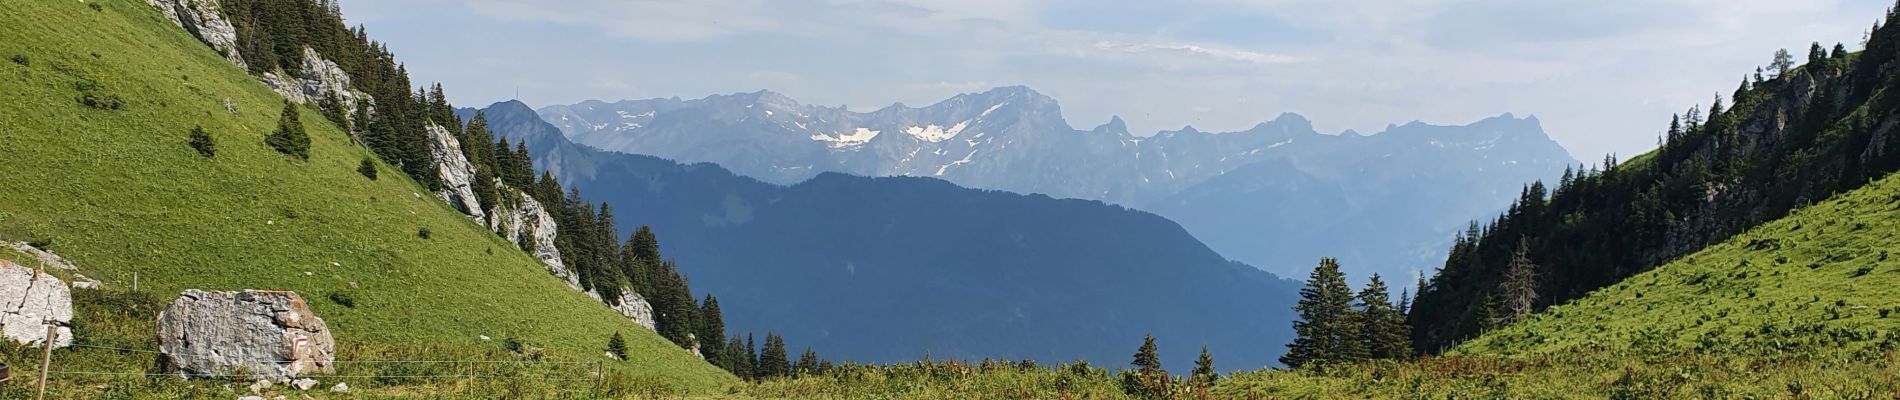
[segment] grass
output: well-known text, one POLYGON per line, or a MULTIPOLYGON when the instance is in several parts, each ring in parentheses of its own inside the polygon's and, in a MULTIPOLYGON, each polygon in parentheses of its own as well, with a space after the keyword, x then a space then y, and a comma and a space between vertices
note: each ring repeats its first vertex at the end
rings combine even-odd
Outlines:
MULTIPOLYGON (((291 159, 268 148, 263 138, 276 127, 282 99, 139 0, 109 0, 97 12, 83 2, 13 2, 0 10, 0 55, 29 62, 0 63, 0 153, 0 240, 35 241, 81 266, 80 272, 113 288, 127 288, 136 272, 143 291, 165 302, 182 289, 232 290, 250 288, 299 291, 334 330, 344 359, 374 358, 398 352, 413 357, 503 354, 501 338, 514 337, 545 348, 548 359, 607 362, 611 379, 652 383, 669 391, 721 393, 736 380, 555 279, 534 259, 436 199, 413 181, 391 173, 372 181, 356 171, 367 152, 308 107, 302 110, 312 144, 308 161, 291 159), (608 337, 617 332, 626 335, 632 361, 608 361, 601 353, 608 337), (196 126, 217 141, 216 156, 205 157, 188 144, 196 126), (331 292, 347 292, 355 307, 345 307, 328 299, 331 292)), ((81 365, 141 372, 137 358, 112 357, 89 350, 60 350, 55 357, 81 365)), ((392 394, 470 382, 367 382, 360 390, 374 393, 383 385, 392 394)), ((127 344, 152 347, 129 338, 150 335, 152 315, 128 314, 127 344)), ((29 369, 19 350, 3 353, 16 374, 29 369)), ((87 318, 107 316, 96 310, 80 313, 87 318)), ((133 386, 167 389, 172 383, 133 386)), ((56 379, 55 388, 79 389, 56 379)), ((185 386, 217 385, 193 381, 185 386)))
MULTIPOLYGON (((1719 398, 1900 398, 1900 366, 1892 354, 1900 345, 1900 175, 1894 175, 1803 209, 1675 261, 1464 343, 1445 356, 1401 362, 1381 361, 1294 370, 1260 370, 1229 375, 1201 395, 1188 390, 1167 398, 1317 399, 1344 398, 1576 398, 1580 399, 1719 398)), ((920 373, 915 366, 894 366, 867 372, 750 384, 740 394, 768 398, 1127 398, 1108 374, 1072 376, 1060 370, 976 370, 968 374, 920 373)))

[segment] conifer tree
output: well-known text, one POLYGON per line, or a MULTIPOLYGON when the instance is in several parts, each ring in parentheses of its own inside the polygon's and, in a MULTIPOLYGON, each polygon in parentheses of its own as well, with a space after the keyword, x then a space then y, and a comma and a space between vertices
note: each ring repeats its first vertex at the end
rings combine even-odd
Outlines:
POLYGON ((1199 356, 1196 361, 1196 367, 1193 369, 1191 377, 1203 385, 1210 385, 1218 379, 1219 375, 1214 366, 1214 361, 1209 350, 1208 346, 1204 345, 1199 356))
POLYGON ((696 314, 700 320, 698 325, 697 339, 701 342, 715 345, 725 342, 723 318, 717 299, 712 294, 707 294, 701 304, 700 312, 696 314))
POLYGON ((1406 357, 1411 352, 1410 330, 1402 314, 1389 301, 1387 287, 1377 274, 1373 274, 1368 283, 1359 294, 1362 338, 1369 357, 1375 359, 1394 359, 1406 357))
POLYGON ((1158 355, 1158 349, 1154 338, 1151 334, 1146 335, 1142 344, 1134 355, 1131 365, 1137 367, 1142 374, 1152 374, 1163 371, 1158 355))
POLYGON ((309 159, 309 149, 311 142, 300 121, 296 104, 286 99, 277 130, 266 137, 266 143, 279 152, 304 160, 309 159))
POLYGON ((1537 267, 1529 258, 1528 240, 1521 238, 1507 266, 1506 274, 1500 284, 1504 297, 1504 302, 1500 322, 1508 323, 1531 313, 1537 290, 1537 267))
POLYGON ((820 363, 819 358, 814 350, 808 346, 806 350, 801 354, 798 360, 794 371, 796 376, 809 376, 820 372, 820 363))
POLYGON ((1352 306, 1353 294, 1347 285, 1335 259, 1323 258, 1299 293, 1301 298, 1294 307, 1300 319, 1293 323, 1296 337, 1288 346, 1290 350, 1279 358, 1283 364, 1296 368, 1312 363, 1331 363, 1356 361, 1364 358, 1365 351, 1359 327, 1359 317, 1352 306))
POLYGON ((606 352, 612 355, 617 359, 625 360, 627 356, 627 347, 624 338, 620 333, 616 332, 610 337, 606 348, 606 352))
POLYGON ((748 369, 751 379, 756 380, 763 378, 765 375, 761 357, 755 342, 753 334, 748 333, 746 338, 745 347, 748 369))
POLYGON ((766 378, 789 377, 791 371, 788 356, 783 338, 773 333, 768 333, 764 346, 761 350, 760 361, 761 375, 766 378))

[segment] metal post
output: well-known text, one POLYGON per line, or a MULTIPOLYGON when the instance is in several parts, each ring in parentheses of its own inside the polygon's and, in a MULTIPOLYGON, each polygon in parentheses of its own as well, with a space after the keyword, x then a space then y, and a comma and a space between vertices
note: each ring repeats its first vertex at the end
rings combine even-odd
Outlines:
POLYGON ((53 344, 55 343, 57 332, 57 326, 50 323, 46 325, 47 329, 45 338, 42 343, 43 350, 42 363, 39 373, 38 380, 39 387, 36 399, 44 399, 47 377, 50 366, 50 362, 53 344))

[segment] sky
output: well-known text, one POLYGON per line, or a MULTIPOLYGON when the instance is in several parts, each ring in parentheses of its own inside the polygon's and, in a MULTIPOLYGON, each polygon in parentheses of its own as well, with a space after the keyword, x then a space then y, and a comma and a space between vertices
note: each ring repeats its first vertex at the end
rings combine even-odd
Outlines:
POLYGON ((1593 161, 1614 153, 1625 159, 1653 148, 1670 115, 1733 93, 1743 76, 1770 62, 1775 49, 1787 48, 1802 61, 1811 41, 1859 48, 1865 32, 1892 2, 1885 0, 1640 0, 1550 1, 1498 0, 1050 0, 1046 1, 950 0, 341 0, 345 17, 391 47, 417 82, 442 82, 455 105, 477 107, 515 97, 535 107, 595 100, 689 97, 770 89, 807 103, 867 110, 898 103, 920 106, 997 86, 1025 85, 1058 99, 1070 124, 1086 130, 1121 115, 1136 135, 1191 125, 1203 131, 1239 131, 1287 111, 1306 115, 1322 131, 1378 132, 1393 123, 1461 124, 1508 112, 1539 117, 1548 133, 1580 160, 1593 161))

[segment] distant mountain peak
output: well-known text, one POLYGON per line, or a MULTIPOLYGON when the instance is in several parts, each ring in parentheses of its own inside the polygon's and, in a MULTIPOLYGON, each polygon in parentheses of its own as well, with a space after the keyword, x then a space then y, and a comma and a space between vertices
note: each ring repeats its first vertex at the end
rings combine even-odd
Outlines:
POLYGON ((1097 127, 1092 131, 1099 133, 1112 133, 1126 135, 1130 134, 1124 120, 1118 115, 1114 116, 1111 116, 1110 121, 1097 127))

